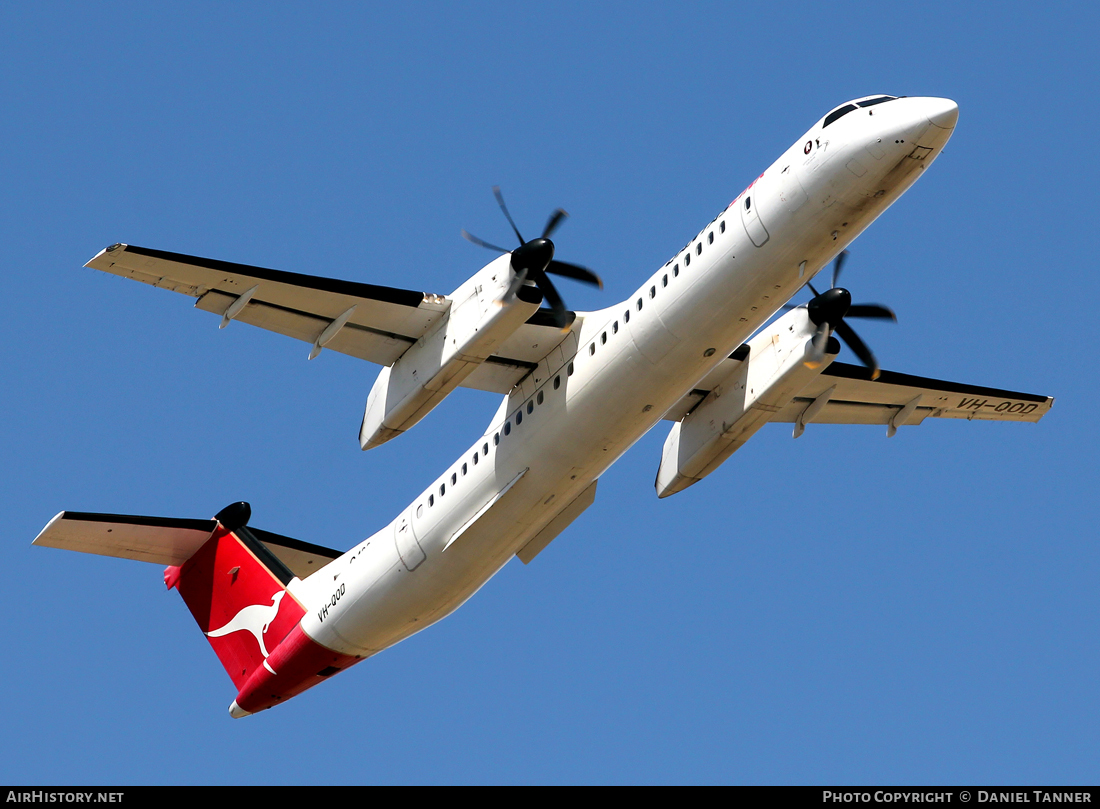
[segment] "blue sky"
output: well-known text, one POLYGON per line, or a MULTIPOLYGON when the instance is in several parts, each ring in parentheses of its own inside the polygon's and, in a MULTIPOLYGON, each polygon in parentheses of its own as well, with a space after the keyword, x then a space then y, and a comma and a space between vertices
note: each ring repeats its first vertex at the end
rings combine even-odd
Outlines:
POLYGON ((0 672, 0 780, 39 783, 745 782, 786 783, 1095 783, 1100 724, 1096 518, 1095 223, 1097 204, 1096 12, 1089 4, 979 6, 935 2, 904 10, 878 4, 411 4, 400 12, 382 4, 9 4, 0 8, 0 95, 6 119, 0 213, 6 248, 1 411, 7 645, 0 672), (1055 408, 1038 426, 931 420, 887 440, 882 428, 813 426, 795 443, 787 426, 771 425, 703 483, 661 502, 652 489, 667 424, 661 423, 601 479, 597 503, 529 567, 514 561, 451 618, 275 710, 243 721, 226 715, 235 690, 181 602, 150 565, 30 547, 34 535, 60 509, 207 518, 232 500, 249 499, 257 527, 345 549, 387 522, 479 434, 497 405, 494 395, 462 390, 401 439, 362 454, 355 438, 375 367, 329 351, 307 364, 308 345, 192 311, 187 298, 81 268, 100 248, 117 241, 300 272, 447 293, 492 257, 458 238, 464 227, 493 242, 509 238, 489 189, 500 183, 521 228, 537 229, 556 205, 573 215, 555 236, 559 257, 598 269, 607 289, 560 284, 569 306, 596 309, 626 296, 833 105, 871 93, 950 96, 961 105, 957 133, 932 170, 854 244, 844 280, 856 299, 891 304, 901 323, 859 327, 886 369, 1057 396, 1055 408))

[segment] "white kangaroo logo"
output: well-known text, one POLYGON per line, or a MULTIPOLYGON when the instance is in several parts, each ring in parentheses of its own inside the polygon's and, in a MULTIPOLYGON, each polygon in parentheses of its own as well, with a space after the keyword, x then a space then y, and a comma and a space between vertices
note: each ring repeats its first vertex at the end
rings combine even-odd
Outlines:
POLYGON ((265 645, 263 636, 277 616, 282 598, 286 595, 284 590, 280 590, 272 596, 272 603, 269 607, 261 604, 245 606, 227 623, 220 628, 204 633, 209 637, 221 637, 236 631, 245 630, 251 632, 256 639, 264 658, 264 667, 273 674, 275 673, 267 663, 268 652, 265 645))

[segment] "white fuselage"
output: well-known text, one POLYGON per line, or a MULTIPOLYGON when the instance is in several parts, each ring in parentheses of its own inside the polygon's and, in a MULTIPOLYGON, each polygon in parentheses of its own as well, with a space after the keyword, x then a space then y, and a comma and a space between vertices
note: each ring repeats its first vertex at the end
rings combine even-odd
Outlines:
POLYGON ((697 236, 624 301, 603 310, 579 314, 572 335, 505 398, 484 435, 386 527, 304 581, 294 581, 290 589, 309 610, 301 623, 307 635, 322 645, 345 654, 367 657, 425 628, 457 608, 586 489, 700 380, 764 323, 916 180, 950 137, 958 113, 953 102, 936 98, 904 98, 855 109, 824 126, 820 120, 697 236))

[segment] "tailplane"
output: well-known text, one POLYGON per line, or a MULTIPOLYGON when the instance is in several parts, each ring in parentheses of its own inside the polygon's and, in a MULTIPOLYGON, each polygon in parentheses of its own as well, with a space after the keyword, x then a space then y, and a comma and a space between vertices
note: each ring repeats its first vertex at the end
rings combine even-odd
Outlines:
MULTIPOLYGON (((164 581, 168 589, 176 588, 241 695, 250 694, 277 673, 269 658, 297 627, 306 610, 287 589, 295 578, 304 578, 339 556, 340 552, 246 526, 252 513, 248 503, 240 502, 228 506, 210 520, 181 519, 75 512, 59 513, 36 538, 33 544, 165 564, 164 581)), ((291 639, 290 646, 299 647, 298 630, 291 639)), ((288 650, 274 658, 281 661, 288 650)))

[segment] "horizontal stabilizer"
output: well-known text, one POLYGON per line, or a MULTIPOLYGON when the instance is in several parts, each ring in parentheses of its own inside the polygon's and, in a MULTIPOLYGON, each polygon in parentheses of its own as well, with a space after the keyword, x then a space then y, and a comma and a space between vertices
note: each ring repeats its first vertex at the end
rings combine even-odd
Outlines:
POLYGON ((217 524, 217 520, 185 519, 63 511, 54 517, 31 544, 39 546, 58 548, 167 565, 182 565, 209 539, 217 524))
POLYGON ((303 579, 343 554, 340 551, 294 539, 256 528, 250 527, 251 533, 298 578, 303 579))
MULTIPOLYGON (((64 511, 54 517, 31 544, 154 563, 167 566, 179 566, 192 557, 211 537, 219 522, 214 519, 187 519, 64 511)), ((338 551, 251 527, 250 532, 281 562, 296 576, 303 579, 342 554, 338 551)))

